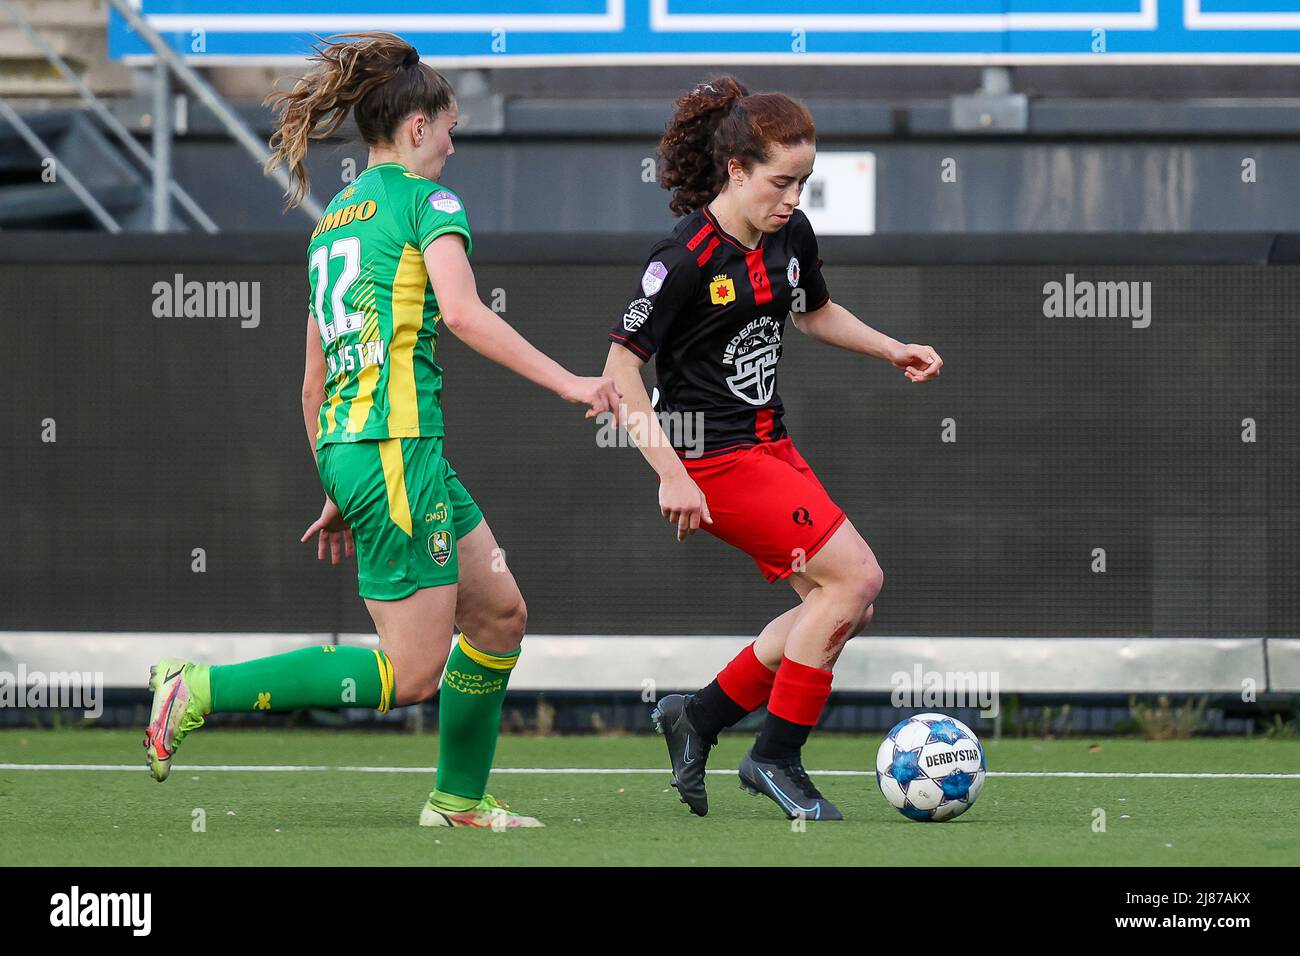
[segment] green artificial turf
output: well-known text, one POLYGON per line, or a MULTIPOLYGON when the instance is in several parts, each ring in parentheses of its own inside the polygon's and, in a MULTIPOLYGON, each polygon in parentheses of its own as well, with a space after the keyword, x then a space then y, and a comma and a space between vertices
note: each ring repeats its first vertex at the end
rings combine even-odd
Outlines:
MULTIPOLYGON (((1154 742, 1121 739, 985 741, 990 777, 976 806, 957 820, 941 824, 911 823, 886 803, 872 776, 818 776, 817 770, 872 770, 878 738, 816 735, 805 751, 805 763, 823 792, 843 809, 846 821, 793 827, 770 801, 742 793, 731 773, 709 776, 710 814, 694 818, 669 787, 666 769, 653 773, 493 774, 490 791, 513 807, 543 819, 546 829, 503 832, 420 828, 415 824, 433 774, 338 770, 348 766, 422 768, 434 762, 437 737, 382 732, 206 729, 187 738, 171 778, 161 785, 147 777, 139 731, 0 731, 0 764, 126 764, 138 770, 0 770, 0 865, 739 865, 1300 865, 1300 779, 1180 779, 1121 777, 1013 777, 998 773, 1031 771, 1300 773, 1300 740, 1224 739, 1154 742), (327 769, 243 771, 204 769, 222 765, 323 767, 327 769), (1105 812, 1105 832, 1096 832, 1097 810, 1105 812), (206 831, 194 832, 201 809, 206 831)), ((663 741, 652 736, 502 737, 497 768, 663 768, 663 741)), ((733 733, 710 755, 710 768, 734 770, 751 737, 733 733)))

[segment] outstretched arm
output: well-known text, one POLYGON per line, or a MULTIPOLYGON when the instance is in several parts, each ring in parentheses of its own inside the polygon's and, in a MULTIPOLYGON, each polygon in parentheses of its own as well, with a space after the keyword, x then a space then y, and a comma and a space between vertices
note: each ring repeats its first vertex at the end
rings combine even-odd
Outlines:
POLYGON ((592 418, 603 411, 616 411, 619 400, 618 392, 609 377, 582 377, 575 375, 534 347, 508 323, 484 305, 479 298, 461 235, 448 232, 434 240, 425 248, 424 261, 447 328, 477 353, 569 401, 590 406, 585 417, 592 418))
POLYGON ((793 322, 800 331, 832 346, 886 360, 902 371, 911 382, 925 382, 938 376, 943 363, 935 350, 927 345, 905 344, 867 325, 842 306, 829 300, 815 311, 804 313, 792 313, 793 322))

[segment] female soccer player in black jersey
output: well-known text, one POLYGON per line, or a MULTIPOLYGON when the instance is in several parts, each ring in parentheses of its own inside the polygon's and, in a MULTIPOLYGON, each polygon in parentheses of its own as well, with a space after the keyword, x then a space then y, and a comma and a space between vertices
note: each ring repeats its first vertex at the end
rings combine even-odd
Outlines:
POLYGON ((732 77, 721 75, 682 96, 660 144, 661 184, 673 192, 669 207, 682 217, 670 236, 654 245, 629 306, 613 328, 606 368, 624 397, 621 418, 660 479, 659 506, 682 540, 701 527, 750 555, 769 581, 789 580, 801 603, 777 618, 705 687, 693 695, 670 695, 660 700, 653 717, 667 740, 675 787, 694 813, 706 814, 705 763, 719 732, 766 702, 769 716, 739 771, 742 787, 773 799, 790 818, 841 820, 840 811, 820 794, 802 768, 801 750, 830 693, 833 666, 847 640, 869 625, 884 578, 873 552, 824 489, 785 431, 775 377, 788 315, 798 330, 831 345, 888 361, 914 383, 937 377, 943 361, 928 345, 903 344, 869 327, 829 297, 811 224, 796 207, 815 160, 815 129, 806 107, 781 93, 751 94, 732 77), (686 458, 679 437, 674 448, 654 412, 703 415, 703 452, 686 458), (640 369, 655 355, 660 402, 653 412, 640 369))

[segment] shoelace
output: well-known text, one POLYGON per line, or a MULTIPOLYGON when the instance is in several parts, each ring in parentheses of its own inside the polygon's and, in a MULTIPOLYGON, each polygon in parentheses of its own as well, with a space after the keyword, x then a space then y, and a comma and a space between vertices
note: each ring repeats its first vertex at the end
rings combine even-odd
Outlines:
POLYGON ((809 798, 821 800, 822 796, 810 779, 801 762, 796 761, 782 766, 790 778, 800 789, 803 795, 809 798))

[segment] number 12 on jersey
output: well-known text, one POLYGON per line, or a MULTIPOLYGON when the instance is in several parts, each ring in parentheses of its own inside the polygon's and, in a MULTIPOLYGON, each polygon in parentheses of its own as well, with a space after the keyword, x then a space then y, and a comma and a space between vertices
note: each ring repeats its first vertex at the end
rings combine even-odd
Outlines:
POLYGON ((337 238, 329 247, 320 246, 312 254, 310 265, 315 274, 314 289, 314 312, 323 342, 327 345, 340 335, 358 331, 363 327, 365 318, 364 311, 348 312, 345 300, 347 291, 360 274, 361 252, 359 238, 354 236, 337 238), (334 258, 343 258, 343 268, 332 287, 330 296, 331 316, 327 321, 324 312, 325 287, 329 284, 329 263, 334 258))

